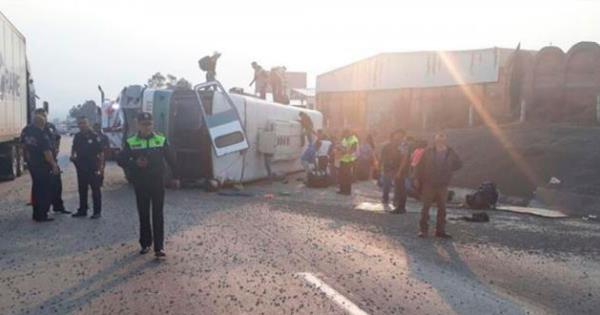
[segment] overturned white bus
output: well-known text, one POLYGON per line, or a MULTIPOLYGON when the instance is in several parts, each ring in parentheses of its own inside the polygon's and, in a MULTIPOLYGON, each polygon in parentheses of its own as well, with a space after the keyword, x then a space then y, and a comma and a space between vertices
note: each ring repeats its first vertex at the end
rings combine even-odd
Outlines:
POLYGON ((131 86, 124 88, 120 96, 120 105, 125 121, 123 140, 135 132, 135 116, 141 111, 153 113, 156 130, 166 135, 170 143, 183 181, 214 180, 221 185, 228 183, 241 183, 259 180, 274 174, 288 174, 302 169, 299 159, 307 144, 302 138, 303 132, 299 120, 299 112, 306 112, 312 120, 315 131, 323 127, 323 115, 317 111, 274 103, 251 96, 227 92, 217 80, 196 86, 193 90, 161 90, 144 88, 140 86, 131 86))

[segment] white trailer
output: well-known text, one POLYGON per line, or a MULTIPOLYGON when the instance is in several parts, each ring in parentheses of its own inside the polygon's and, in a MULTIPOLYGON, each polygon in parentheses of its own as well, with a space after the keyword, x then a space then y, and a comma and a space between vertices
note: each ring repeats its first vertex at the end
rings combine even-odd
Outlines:
POLYGON ((29 88, 25 38, 0 11, 0 179, 13 179, 21 174, 23 164, 19 141, 20 131, 28 124, 29 106, 29 88))

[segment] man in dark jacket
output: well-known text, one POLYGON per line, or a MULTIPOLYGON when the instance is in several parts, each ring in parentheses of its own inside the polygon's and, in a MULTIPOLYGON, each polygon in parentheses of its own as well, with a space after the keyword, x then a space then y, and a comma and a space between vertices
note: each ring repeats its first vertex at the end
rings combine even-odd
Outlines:
POLYGON ((206 82, 216 81, 216 72, 217 62, 221 55, 220 53, 215 51, 212 55, 208 55, 204 57, 199 60, 199 65, 200 69, 206 72, 206 82))
MULTIPOLYGON (((57 213, 69 214, 70 212, 65 209, 64 204, 62 197, 62 184, 61 173, 51 175, 51 203, 53 211, 57 213)), ((42 116, 46 119, 46 124, 44 128, 44 131, 47 135, 50 141, 51 146, 51 150, 55 161, 58 161, 58 156, 60 148, 61 137, 56 128, 52 123, 48 122, 48 114, 44 108, 37 108, 34 113, 42 116)), ((45 108, 48 106, 46 101, 44 102, 45 108)))
POLYGON ((415 180, 415 184, 421 192, 421 197, 423 204, 421 212, 420 227, 419 237, 426 238, 428 231, 429 211, 434 201, 437 205, 436 237, 445 238, 450 238, 450 235, 446 234, 445 228, 446 210, 446 201, 448 193, 448 186, 452 178, 452 173, 462 167, 462 162, 454 150, 447 145, 447 137, 445 133, 440 132, 435 135, 434 141, 434 146, 427 149, 416 168, 415 180))
MULTIPOLYGON (((95 123, 93 127, 94 132, 98 135, 102 149, 103 154, 104 156, 102 168, 103 170, 105 167, 105 162, 110 156, 110 144, 108 136, 104 133, 103 132, 100 124, 99 123, 95 123)), ((104 174, 102 174, 100 178, 100 186, 103 186, 104 178, 104 174)))
POLYGON ((92 219, 99 219, 101 216, 101 179, 104 173, 104 154, 102 148, 100 137, 89 127, 89 120, 83 116, 78 118, 78 123, 79 131, 73 139, 71 154, 70 160, 75 164, 77 175, 79 198, 79 208, 73 217, 80 218, 87 217, 88 205, 88 188, 92 189, 93 211, 92 219))
POLYGON ((44 222, 53 221, 53 218, 48 218, 48 212, 53 196, 52 180, 50 176, 55 176, 59 174, 60 170, 53 156, 51 141, 44 129, 46 122, 44 115, 34 115, 32 123, 23 129, 21 139, 24 146, 24 151, 29 170, 32 180, 32 194, 33 220, 37 222, 44 222))
POLYGON ((405 131, 400 129, 395 131, 391 134, 390 141, 383 147, 380 160, 382 175, 382 184, 383 192, 382 201, 385 206, 389 203, 389 193, 394 182, 394 209, 392 213, 397 214, 406 212, 406 190, 404 186, 404 180, 407 174, 408 167, 407 163, 408 159, 409 151, 402 146, 406 134, 405 131))

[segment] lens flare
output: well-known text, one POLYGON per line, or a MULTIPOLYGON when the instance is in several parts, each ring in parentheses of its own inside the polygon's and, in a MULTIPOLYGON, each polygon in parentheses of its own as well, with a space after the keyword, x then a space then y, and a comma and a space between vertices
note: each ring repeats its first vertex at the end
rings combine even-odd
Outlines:
POLYGON ((492 116, 484 106, 480 97, 473 91, 471 87, 464 79, 458 70, 453 60, 446 52, 440 51, 438 55, 450 74, 458 84, 461 90, 481 118, 483 122, 490 130, 493 136, 497 139, 513 161, 517 167, 525 176, 529 182, 532 185, 538 182, 538 177, 521 154, 514 149, 502 130, 492 116))

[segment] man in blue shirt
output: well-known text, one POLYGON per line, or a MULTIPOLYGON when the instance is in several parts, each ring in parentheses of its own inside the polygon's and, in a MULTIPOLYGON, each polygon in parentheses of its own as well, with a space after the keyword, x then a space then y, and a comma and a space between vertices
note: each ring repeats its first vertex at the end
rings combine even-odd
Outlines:
POLYGON ((316 157, 317 149, 315 145, 316 144, 309 144, 302 155, 300 160, 301 160, 302 165, 308 175, 312 167, 313 169, 316 164, 316 157))

